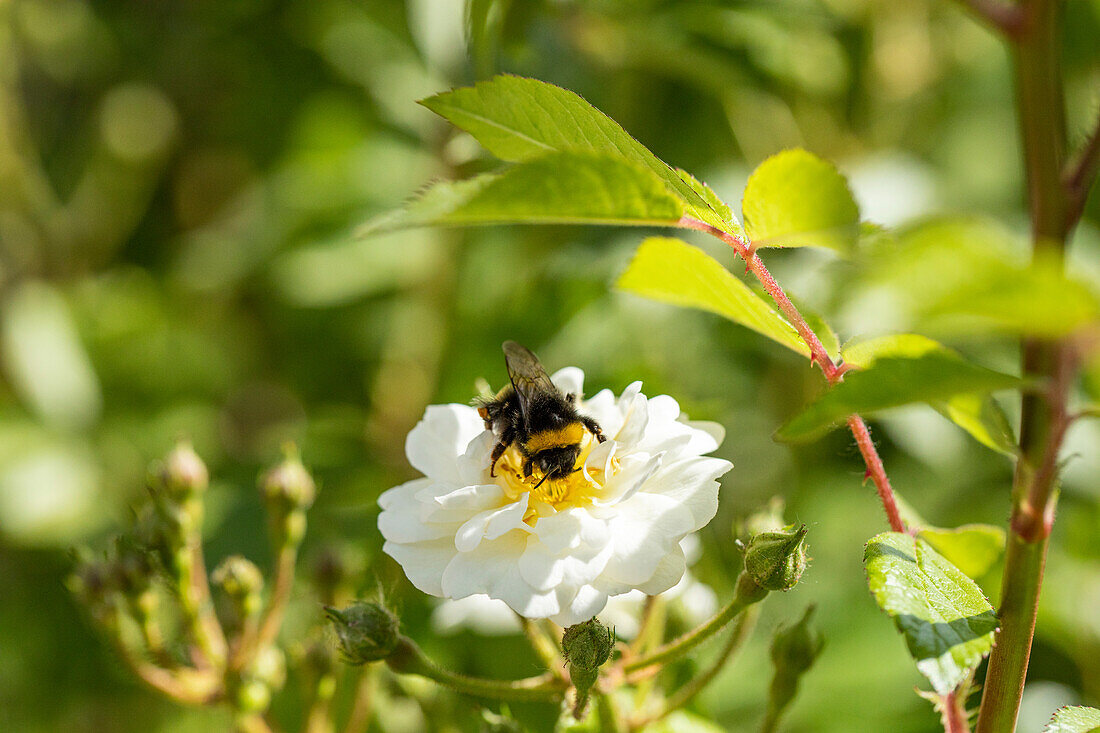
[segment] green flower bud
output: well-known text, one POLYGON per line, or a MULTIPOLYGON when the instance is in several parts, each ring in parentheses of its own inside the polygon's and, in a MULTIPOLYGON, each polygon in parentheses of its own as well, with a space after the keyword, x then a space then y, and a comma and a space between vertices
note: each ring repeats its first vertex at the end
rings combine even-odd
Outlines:
POLYGON ((805 525, 796 526, 792 524, 778 531, 763 532, 752 537, 745 550, 745 572, 758 586, 769 591, 787 591, 796 585, 805 570, 807 562, 804 539, 808 530, 805 525))
POLYGON ((263 575, 255 565, 244 557, 235 555, 225 558, 211 574, 211 583, 222 592, 230 607, 223 616, 227 626, 233 629, 241 628, 245 620, 259 613, 262 603, 261 594, 264 583, 263 575))
POLYGON ((314 480, 299 459, 296 449, 288 447, 283 461, 264 475, 260 481, 261 492, 268 501, 288 509, 307 509, 313 504, 316 494, 316 486, 314 480))
POLYGON ((277 690, 282 688, 286 680, 286 661, 284 653, 277 646, 268 645, 258 651, 248 670, 249 678, 263 682, 269 689, 277 690))
POLYGON ((394 653, 400 640, 399 625, 398 619, 380 604, 360 601, 340 610, 330 607, 325 608, 326 615, 332 623, 337 638, 339 651, 347 664, 358 665, 385 659, 394 653))
POLYGON ((235 691, 235 699, 236 709, 243 713, 261 713, 267 710, 270 704, 272 696, 272 691, 263 681, 256 679, 247 679, 240 682, 235 691))
POLYGON ((573 717, 578 720, 582 718, 589 699, 589 692, 599 677, 599 668, 610 658, 614 643, 614 637, 611 630, 599 622, 595 617, 588 621, 568 627, 563 634, 562 645, 563 654, 568 664, 570 677, 576 696, 573 708, 573 717))
POLYGON ((813 627, 811 620, 816 607, 810 604, 800 620, 793 625, 782 626, 776 631, 771 644, 771 657, 777 669, 781 669, 793 674, 800 675, 810 668, 824 647, 824 637, 813 627))
POLYGON ((562 650, 566 660, 571 665, 585 671, 595 671, 610 658, 614 642, 612 631, 594 618, 586 622, 568 627, 564 633, 562 641, 562 650))
POLYGON ((182 440, 167 456, 160 468, 159 475, 162 485, 170 497, 177 499, 185 498, 205 491, 209 484, 209 475, 207 467, 188 442, 182 440))

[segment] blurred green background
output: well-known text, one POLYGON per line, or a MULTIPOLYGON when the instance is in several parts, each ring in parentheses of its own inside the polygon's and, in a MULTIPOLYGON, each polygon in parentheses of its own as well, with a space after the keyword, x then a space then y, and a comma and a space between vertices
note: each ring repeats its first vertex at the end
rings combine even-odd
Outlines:
MULTIPOLYGON (((867 218, 890 225, 937 212, 987 213, 1027 235, 1008 58, 996 39, 947 0, 786 0, 771 2, 662 2, 655 0, 423 0, 151 1, 0 0, 0 731, 193 731, 225 728, 224 713, 181 709, 160 701, 130 678, 64 588, 71 545, 105 546, 143 495, 146 467, 180 436, 190 437, 215 474, 206 527, 209 563, 236 551, 270 564, 255 477, 287 439, 297 441, 323 487, 311 518, 306 559, 332 545, 362 558, 364 591, 387 588, 409 633, 449 666, 503 676, 532 674, 536 662, 517 638, 433 637, 428 620, 431 606, 380 551, 375 502, 379 492, 413 475, 403 456, 404 437, 429 403, 470 400, 478 376, 498 386, 504 378, 500 342, 511 337, 535 349, 550 370, 573 363, 586 369, 588 393, 643 378, 647 394, 672 393, 694 418, 719 420, 729 432, 720 454, 736 463, 723 482, 720 514, 705 532, 696 574, 728 598, 735 561, 730 525, 777 493, 787 499, 790 518, 809 523, 813 565, 795 592, 773 598, 749 648, 695 704, 729 731, 755 730, 767 695, 769 631, 814 601, 828 645, 786 721, 789 731, 935 731, 939 725, 901 641, 866 591, 862 544, 887 525, 845 433, 796 450, 772 442, 771 433, 820 388, 820 376, 787 351, 718 318, 649 303, 608 288, 644 234, 636 230, 554 227, 405 232, 363 242, 350 237, 356 223, 399 204, 430 179, 462 177, 495 165, 474 143, 414 103, 418 98, 506 70, 575 89, 669 162, 688 169, 735 203, 750 169, 771 153, 798 144, 835 161, 849 177, 867 218)), ((1074 428, 1020 729, 1037 731, 1058 704, 1100 704, 1100 433, 1093 424, 1074 428)), ((1011 466, 927 408, 912 408, 875 422, 876 436, 896 488, 936 524, 1005 521, 1011 466)), ((844 339, 895 328, 854 264, 815 251, 770 252, 766 259, 788 291, 827 316, 844 339)), ((1071 140, 1082 138, 1100 99, 1100 0, 1069 0, 1064 54, 1071 140)), ((474 705, 410 685, 420 704, 393 698, 391 729, 473 730, 474 705)), ((1100 197, 1093 196, 1073 246, 1077 274, 1100 281, 1100 197)), ((992 336, 952 344, 989 366, 1014 369, 1014 342, 992 336)), ((285 631, 289 641, 321 616, 304 592, 285 631)), ((292 731, 303 712, 293 678, 276 713, 292 731)), ((739 273, 733 254, 699 242, 739 273)), ((995 598, 999 568, 982 581, 995 598)))

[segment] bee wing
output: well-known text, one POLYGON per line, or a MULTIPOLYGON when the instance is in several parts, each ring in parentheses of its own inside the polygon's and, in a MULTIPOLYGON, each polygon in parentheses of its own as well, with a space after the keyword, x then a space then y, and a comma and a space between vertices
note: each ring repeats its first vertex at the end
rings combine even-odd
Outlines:
POLYGON ((507 370, 513 387, 516 393, 525 424, 529 426, 529 404, 537 393, 548 391, 552 393, 558 392, 535 354, 523 346, 513 341, 505 341, 502 346, 505 355, 507 370))

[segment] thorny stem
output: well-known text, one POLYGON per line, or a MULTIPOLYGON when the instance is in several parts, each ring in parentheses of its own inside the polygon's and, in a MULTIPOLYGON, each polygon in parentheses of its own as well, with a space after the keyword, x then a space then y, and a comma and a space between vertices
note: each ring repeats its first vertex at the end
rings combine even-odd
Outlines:
MULTIPOLYGON (((810 351, 812 361, 819 365, 830 386, 834 385, 841 380, 846 369, 834 363, 820 340, 771 274, 755 251, 739 237, 688 216, 683 216, 679 222, 679 226, 711 234, 729 244, 745 261, 747 265, 774 301, 783 315, 803 339, 810 351)), ((898 532, 905 532, 906 528, 898 510, 892 489, 882 461, 878 454, 865 423, 859 415, 851 415, 847 421, 867 466, 867 474, 874 482, 892 530, 898 532)))
POLYGON ((525 701, 556 701, 562 697, 567 687, 567 683, 550 672, 534 677, 517 680, 494 680, 463 675, 444 669, 428 658, 420 648, 409 638, 402 636, 395 652, 385 661, 395 672, 406 674, 416 674, 430 679, 459 693, 502 700, 525 701))

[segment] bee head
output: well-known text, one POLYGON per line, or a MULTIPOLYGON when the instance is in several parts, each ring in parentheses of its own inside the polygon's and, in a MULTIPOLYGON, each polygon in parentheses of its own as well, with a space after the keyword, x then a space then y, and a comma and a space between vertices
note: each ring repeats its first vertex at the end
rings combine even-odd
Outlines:
POLYGON ((564 476, 572 472, 581 448, 580 444, 571 444, 544 449, 535 454, 532 458, 532 464, 545 476, 555 475, 564 476))

